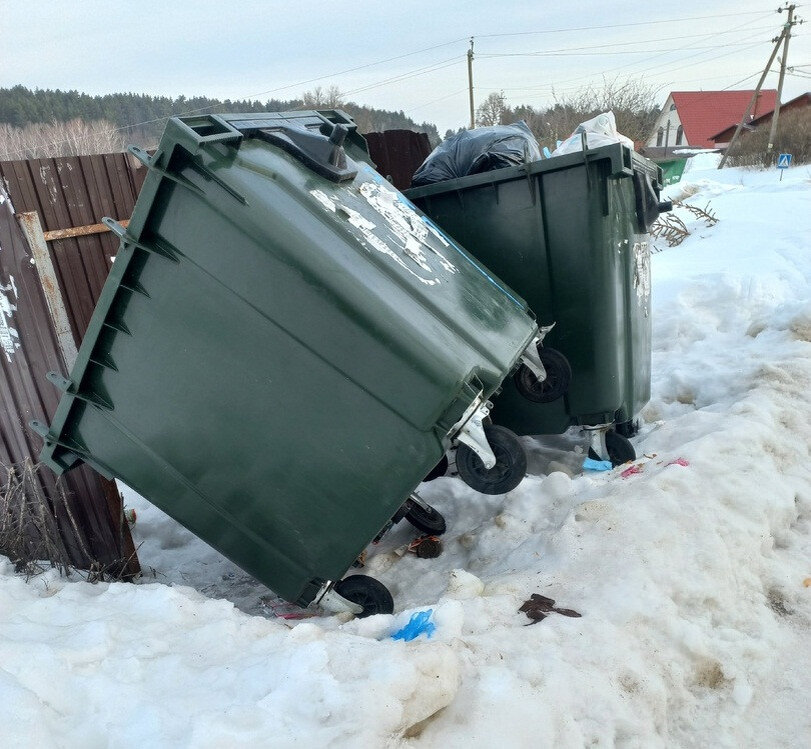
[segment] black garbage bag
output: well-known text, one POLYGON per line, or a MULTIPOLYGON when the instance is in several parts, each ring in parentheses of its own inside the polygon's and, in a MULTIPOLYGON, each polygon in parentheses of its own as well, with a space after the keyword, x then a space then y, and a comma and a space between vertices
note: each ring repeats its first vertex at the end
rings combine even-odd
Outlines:
POLYGON ((523 120, 512 124, 486 127, 463 131, 443 141, 427 158, 415 173, 411 183, 413 187, 431 184, 467 175, 490 171, 542 159, 538 143, 523 120))

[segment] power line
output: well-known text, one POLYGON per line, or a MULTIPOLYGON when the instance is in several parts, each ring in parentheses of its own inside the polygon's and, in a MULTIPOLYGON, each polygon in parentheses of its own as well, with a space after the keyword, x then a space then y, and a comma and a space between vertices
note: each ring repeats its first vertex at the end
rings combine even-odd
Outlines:
MULTIPOLYGON (((676 18, 656 21, 640 22, 594 26, 571 27, 567 28, 549 29, 538 31, 477 35, 476 39, 522 36, 561 33, 571 31, 585 31, 633 27, 698 20, 703 20, 719 18, 729 18, 728 14, 676 18)), ((771 14, 761 11, 749 11, 751 12, 736 13, 737 16, 754 15, 759 15, 765 17, 771 14)))
POLYGON ((406 113, 411 113, 418 110, 435 103, 458 95, 468 90, 466 86, 451 93, 431 100, 432 101, 425 102, 415 106, 410 106, 404 107, 402 111, 406 113))
POLYGON ((460 62, 462 58, 456 56, 438 63, 384 79, 380 81, 341 93, 345 96, 364 91, 394 82, 398 82, 410 78, 439 70, 460 62))
MULTIPOLYGON (((603 76, 631 67, 638 67, 650 61, 672 53, 669 51, 664 51, 644 60, 627 63, 606 70, 600 71, 603 76)), ((595 74, 588 74, 565 80, 556 82, 555 88, 571 83, 587 80, 593 78, 595 74)), ((647 68, 646 71, 667 65, 704 54, 704 51, 700 51, 696 54, 688 55, 677 60, 671 60, 653 68, 647 68)), ((745 22, 731 29, 728 33, 738 31, 751 24, 758 19, 754 19, 745 22)), ((746 42, 763 32, 759 30, 753 33, 749 33, 742 41, 746 42)), ((531 87, 527 87, 522 90, 543 89, 550 89, 549 83, 541 86, 531 87)), ((687 45, 683 50, 689 50, 693 49, 693 45, 687 45)), ((661 71, 660 75, 667 74, 670 70, 661 71)))
MULTIPOLYGON (((731 30, 695 35, 687 35, 655 38, 624 42, 605 43, 582 46, 529 52, 507 53, 480 53, 479 57, 499 57, 542 56, 555 53, 574 52, 585 50, 606 50, 616 47, 623 47, 667 41, 676 41, 686 39, 696 40, 730 34, 740 31, 741 26, 731 30)), ((770 31, 774 26, 764 26, 756 31, 770 31)), ((663 51, 677 51, 675 49, 663 51)), ((656 53, 660 50, 652 50, 656 53)))
MULTIPOLYGON (((567 52, 557 51, 526 53, 481 54, 477 57, 484 58, 525 57, 554 57, 577 56, 597 56, 643 54, 648 54, 660 52, 678 52, 682 48, 672 48, 667 50, 653 50, 649 49, 641 50, 608 51, 588 52, 567 52)), ((702 50, 717 50, 719 45, 711 45, 703 47, 691 47, 691 49, 702 50)), ((736 47, 745 46, 748 42, 740 42, 738 43, 730 43, 723 45, 726 47, 736 47)))

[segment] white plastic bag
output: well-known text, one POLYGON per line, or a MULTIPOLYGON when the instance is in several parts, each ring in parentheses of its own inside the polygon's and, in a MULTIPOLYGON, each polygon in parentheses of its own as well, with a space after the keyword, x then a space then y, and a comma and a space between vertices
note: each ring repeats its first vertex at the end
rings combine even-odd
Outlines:
POLYGON ((613 111, 608 111, 578 125, 571 136, 565 140, 552 152, 552 156, 560 155, 583 150, 583 138, 581 134, 585 133, 586 143, 586 148, 594 148, 615 143, 621 143, 633 149, 634 145, 632 140, 617 132, 615 117, 613 111))

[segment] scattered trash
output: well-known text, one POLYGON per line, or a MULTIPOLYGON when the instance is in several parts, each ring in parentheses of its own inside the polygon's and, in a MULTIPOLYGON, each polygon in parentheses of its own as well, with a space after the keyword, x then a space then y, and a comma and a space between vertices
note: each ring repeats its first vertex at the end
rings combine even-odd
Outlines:
POLYGON ((433 613, 433 609, 428 609, 412 615, 408 623, 395 633, 391 635, 391 639, 396 640, 411 641, 424 633, 429 639, 436 630, 435 624, 430 620, 433 613))
POLYGON ((300 620, 314 617, 318 615, 317 611, 313 609, 305 609, 275 596, 266 596, 260 599, 262 606, 276 617, 285 620, 300 620))
POLYGON ((639 474, 643 473, 643 468, 639 465, 634 464, 620 473, 621 478, 627 478, 633 475, 639 474))
POLYGON ((481 173, 540 160, 541 156, 540 146, 524 120, 508 125, 499 125, 465 130, 444 140, 426 159, 413 176, 412 187, 431 184, 469 175, 481 173))
POLYGON ((559 608, 555 607, 555 600, 538 594, 532 594, 528 600, 520 607, 519 612, 524 612, 532 621, 524 626, 529 626, 543 620, 549 613, 554 612, 569 617, 581 618, 581 614, 571 609, 559 608))
POLYGON ((607 461, 595 460, 591 458, 586 458, 583 463, 583 467, 585 470, 598 471, 607 471, 612 470, 613 466, 611 461, 607 461))
POLYGON ((366 562, 368 553, 365 549, 355 560, 352 565, 353 568, 363 568, 366 562))
POLYGON ((633 141, 617 131, 615 116, 611 110, 581 123, 576 127, 571 136, 558 145, 551 155, 556 156, 579 151, 589 148, 594 148, 619 142, 631 149, 634 147, 633 141))
POLYGON ((675 465, 686 467, 690 465, 689 461, 680 457, 667 463, 666 466, 675 465))
POLYGON ((135 508, 129 508, 124 510, 124 518, 126 522, 130 525, 135 525, 137 518, 137 514, 135 508))
POLYGON ((416 554, 418 558, 436 558, 442 553, 442 543, 439 537, 432 535, 424 535, 411 542, 408 546, 408 551, 416 554))

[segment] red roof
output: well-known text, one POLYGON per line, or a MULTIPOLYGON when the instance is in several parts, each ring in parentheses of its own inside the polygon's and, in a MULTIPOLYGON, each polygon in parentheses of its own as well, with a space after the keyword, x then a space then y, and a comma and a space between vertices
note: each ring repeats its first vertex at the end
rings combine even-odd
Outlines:
MULTIPOLYGON (((811 92, 807 92, 785 103, 781 104, 781 113, 792 110, 811 106, 811 92)), ((724 130, 712 136, 712 140, 716 143, 720 143, 729 142, 732 138, 741 118, 737 118, 739 120, 724 130)), ((771 119, 774 109, 774 108, 757 116, 750 120, 749 125, 755 127, 771 119)))
MULTIPOLYGON (((710 138, 733 122, 740 121, 755 90, 739 90, 737 91, 711 91, 675 92, 671 93, 685 136, 686 142, 693 147, 715 148, 715 144, 710 138)), ((755 117, 773 110, 776 102, 776 89, 760 90, 757 101, 751 113, 755 117)))

